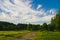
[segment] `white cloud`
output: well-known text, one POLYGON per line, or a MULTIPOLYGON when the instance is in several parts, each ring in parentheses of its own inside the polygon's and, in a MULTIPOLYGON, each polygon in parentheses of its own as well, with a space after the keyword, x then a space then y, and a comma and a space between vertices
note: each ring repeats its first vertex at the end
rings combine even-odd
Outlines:
POLYGON ((37 9, 41 8, 42 6, 43 5, 38 5, 37 9))
POLYGON ((56 9, 50 9, 50 13, 52 14, 56 14, 56 9))
MULTIPOLYGON (((7 21, 15 23, 28 23, 41 24, 44 22, 49 22, 52 16, 53 17, 55 15, 50 15, 46 16, 47 14, 47 12, 45 10, 41 9, 39 10, 41 11, 32 10, 34 9, 30 8, 31 4, 30 5, 31 0, 24 0, 26 1, 18 0, 14 0, 14 4, 13 4, 8 0, 2 0, 4 1, 0 0, 0 8, 4 10, 5 12, 0 13, 1 15, 0 16, 0 20, 3 21, 7 21), (38 17, 38 16, 42 15, 44 17, 38 17), (11 13, 9 14, 5 13, 7 12, 11 13)), ((37 9, 41 8, 42 6, 43 5, 38 5, 37 9)), ((54 12, 53 10, 52 12, 54 12)))

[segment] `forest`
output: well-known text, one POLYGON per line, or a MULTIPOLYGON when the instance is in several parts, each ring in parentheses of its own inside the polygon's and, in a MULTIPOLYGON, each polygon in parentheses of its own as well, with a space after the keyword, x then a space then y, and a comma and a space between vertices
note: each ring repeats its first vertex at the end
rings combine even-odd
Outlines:
POLYGON ((38 24, 37 25, 33 24, 21 24, 23 23, 15 24, 9 22, 1 21, 0 22, 0 31, 17 31, 24 30, 37 31, 60 31, 60 11, 58 11, 58 13, 54 16, 56 17, 51 18, 51 23, 50 24, 44 23, 42 25, 38 24))

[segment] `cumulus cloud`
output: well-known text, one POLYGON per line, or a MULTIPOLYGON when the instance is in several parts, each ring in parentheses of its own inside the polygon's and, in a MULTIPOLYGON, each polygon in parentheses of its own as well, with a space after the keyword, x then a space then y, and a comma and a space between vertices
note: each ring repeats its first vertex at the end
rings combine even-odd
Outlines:
MULTIPOLYGON (((33 6, 29 3, 31 3, 31 0, 12 0, 14 1, 10 0, 0 0, 0 10, 3 12, 0 12, 0 21, 7 21, 15 23, 15 24, 20 23, 30 23, 37 24, 41 24, 45 22, 50 22, 51 18, 51 17, 55 16, 53 14, 49 15, 47 15, 48 12, 44 10, 40 7, 42 7, 42 5, 38 5, 37 9, 41 8, 38 12, 38 10, 34 10, 30 7, 33 6)), ((49 14, 50 12, 54 13, 56 11, 52 10, 48 10, 50 11, 49 14)))

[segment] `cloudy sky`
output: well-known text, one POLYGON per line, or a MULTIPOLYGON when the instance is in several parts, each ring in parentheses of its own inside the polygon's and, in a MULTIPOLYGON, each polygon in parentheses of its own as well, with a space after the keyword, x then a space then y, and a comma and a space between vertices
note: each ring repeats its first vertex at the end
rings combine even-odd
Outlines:
POLYGON ((43 24, 44 22, 49 23, 50 23, 51 19, 51 18, 55 16, 58 10, 60 10, 60 0, 0 0, 0 21, 5 21, 15 23, 15 24, 20 23, 26 23, 39 24, 43 24))

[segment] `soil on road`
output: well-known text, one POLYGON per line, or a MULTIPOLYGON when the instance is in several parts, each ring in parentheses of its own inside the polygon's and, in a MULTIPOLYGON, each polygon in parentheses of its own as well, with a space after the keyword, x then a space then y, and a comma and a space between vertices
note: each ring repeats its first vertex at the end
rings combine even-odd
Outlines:
POLYGON ((35 40, 36 36, 36 32, 31 32, 25 35, 20 39, 16 39, 19 40, 35 40))

